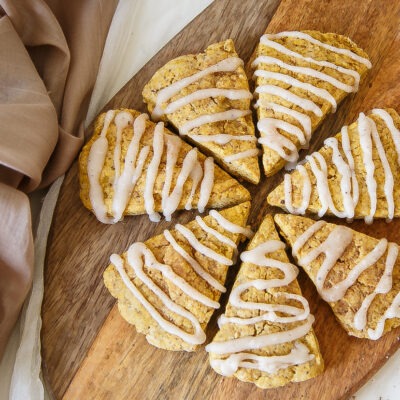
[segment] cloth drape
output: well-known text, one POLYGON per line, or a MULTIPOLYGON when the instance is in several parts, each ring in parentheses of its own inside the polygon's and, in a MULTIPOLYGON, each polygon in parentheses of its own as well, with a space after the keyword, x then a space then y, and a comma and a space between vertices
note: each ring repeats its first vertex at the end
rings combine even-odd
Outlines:
POLYGON ((0 358, 31 284, 33 264, 33 247, 30 208, 27 193, 48 185, 66 171, 76 156, 83 142, 83 126, 106 37, 118 0, 0 0, 0 358))

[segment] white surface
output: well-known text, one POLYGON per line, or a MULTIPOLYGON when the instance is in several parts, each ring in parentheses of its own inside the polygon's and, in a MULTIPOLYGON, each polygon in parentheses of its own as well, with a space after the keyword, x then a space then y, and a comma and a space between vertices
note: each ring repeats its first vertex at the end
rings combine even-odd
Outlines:
POLYGON ((33 399, 40 400, 44 398, 44 390, 42 382, 40 378, 41 364, 41 359, 40 332, 42 324, 41 315, 41 307, 43 296, 44 283, 43 280, 43 272, 46 250, 47 239, 56 203, 64 177, 60 177, 51 187, 44 201, 40 215, 38 229, 36 233, 35 248, 35 262, 34 269, 33 284, 29 298, 25 303, 20 323, 21 339, 20 345, 17 351, 11 383, 10 392, 10 399, 17 400, 33 399))
MULTIPOLYGON (((210 0, 152 0, 142 1, 120 0, 109 34, 87 119, 87 123, 91 121, 98 111, 152 56, 201 11, 212 1, 210 0)), ((355 397, 358 400, 400 400, 400 351, 398 351, 375 376, 372 380, 359 391, 355 397)), ((18 348, 20 324, 18 324, 14 331, 3 359, 0 365, 0 400, 6 399, 19 400, 41 400, 43 396, 38 388, 33 392, 25 392, 22 397, 8 397, 9 386, 14 365, 16 349, 18 348)), ((22 358, 27 362, 22 362, 20 367, 14 371, 14 380, 20 385, 24 385, 29 391, 29 383, 38 379, 37 372, 33 372, 28 378, 24 378, 24 369, 29 359, 33 366, 39 362, 38 343, 31 353, 22 358)), ((47 198, 45 208, 42 215, 41 232, 37 237, 36 248, 44 249, 47 235, 45 227, 49 228, 57 188, 54 188, 51 198, 47 198)), ((41 196, 36 196, 33 200, 33 217, 36 219, 40 209, 41 196)), ((35 273, 36 286, 42 279, 41 271, 43 261, 35 273)), ((34 319, 29 328, 35 333, 39 319, 34 319)), ((43 258, 43 253, 37 251, 36 261, 43 258)))

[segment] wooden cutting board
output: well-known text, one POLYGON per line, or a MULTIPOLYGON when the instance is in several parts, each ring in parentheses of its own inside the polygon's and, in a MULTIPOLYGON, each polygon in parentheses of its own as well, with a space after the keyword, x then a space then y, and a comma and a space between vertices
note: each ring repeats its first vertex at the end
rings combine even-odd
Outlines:
MULTIPOLYGON (((336 321, 329 307, 320 299, 308 278, 301 274, 300 283, 316 318, 315 329, 326 365, 324 374, 312 380, 278 389, 263 391, 250 384, 219 376, 210 367, 204 350, 194 353, 175 353, 154 348, 118 315, 115 303, 102 284, 102 275, 111 253, 124 251, 133 241, 144 240, 179 222, 185 223, 196 215, 191 212, 179 212, 171 223, 152 224, 146 216, 126 218, 123 222, 110 226, 101 224, 81 204, 78 195, 77 167, 76 162, 67 174, 59 197, 49 238, 45 274, 42 339, 44 376, 56 399, 175 399, 324 399, 346 399, 370 378, 399 346, 399 328, 376 342, 349 337, 336 321)), ((362 1, 336 0, 284 0, 278 5, 278 0, 216 0, 152 59, 110 102, 106 108, 130 107, 145 111, 140 94, 144 85, 156 70, 172 58, 184 54, 202 51, 207 45, 230 37, 234 39, 239 54, 246 62, 268 24, 268 31, 311 29, 348 35, 370 55, 373 67, 357 94, 346 99, 335 115, 330 115, 313 137, 311 150, 319 148, 326 137, 337 133, 342 125, 352 122, 359 112, 375 107, 391 106, 400 111, 400 87, 397 80, 400 75, 400 2, 388 0, 362 1)), ((262 181, 258 186, 246 185, 254 196, 250 222, 255 230, 263 215, 277 212, 265 203, 266 195, 282 180, 283 172, 262 181)), ((355 221, 352 227, 379 238, 385 237, 400 244, 400 219, 388 224, 378 220, 370 227, 355 221)), ((216 320, 214 316, 207 333, 210 340, 216 331, 216 320)), ((228 285, 232 284, 237 267, 230 270, 228 285)))

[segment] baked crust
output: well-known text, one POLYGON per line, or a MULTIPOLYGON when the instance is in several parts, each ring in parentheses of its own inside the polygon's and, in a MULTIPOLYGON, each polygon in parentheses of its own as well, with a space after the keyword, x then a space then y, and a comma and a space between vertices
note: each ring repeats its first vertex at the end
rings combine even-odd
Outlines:
MULTIPOLYGON (((230 39, 225 41, 213 44, 207 47, 203 53, 182 56, 170 61, 157 71, 143 89, 143 98, 148 107, 150 113, 154 111, 157 95, 159 91, 177 81, 192 75, 229 57, 238 57, 234 47, 234 42, 230 39)), ((235 140, 222 145, 215 142, 200 142, 187 136, 188 141, 197 145, 204 153, 213 157, 222 167, 235 176, 242 178, 252 183, 258 184, 260 177, 260 173, 257 155, 230 162, 223 161, 225 157, 242 152, 256 149, 256 142, 235 140)), ((169 122, 178 130, 184 123, 202 115, 223 112, 233 109, 250 110, 251 99, 232 100, 221 96, 194 101, 161 118, 169 122)), ((201 89, 217 88, 222 89, 240 89, 249 90, 248 81, 243 67, 239 66, 234 72, 221 72, 209 74, 186 87, 167 102, 171 102, 201 89)), ((249 135, 255 137, 255 130, 251 114, 230 121, 228 120, 206 124, 191 130, 189 134, 204 135, 213 135, 222 133, 236 136, 249 135)), ((166 103, 161 106, 165 110, 166 103)))
MULTIPOLYGON (((358 122, 355 122, 348 127, 348 132, 351 150, 354 161, 355 172, 359 188, 359 198, 354 211, 354 219, 364 218, 370 214, 370 200, 366 180, 366 174, 358 131, 358 122)), ((398 163, 398 157, 393 139, 387 126, 378 115, 369 112, 368 117, 374 121, 394 178, 393 194, 394 204, 394 217, 400 216, 400 169, 398 163)), ((332 162, 332 148, 325 145, 318 152, 326 161, 328 168, 328 185, 334 205, 338 211, 344 211, 343 198, 341 192, 341 182, 342 176, 332 162)), ((374 176, 377 186, 377 204, 374 218, 389 218, 387 201, 385 194, 385 173, 376 146, 373 146, 373 159, 375 166, 374 176)), ((321 208, 315 176, 311 171, 310 162, 303 163, 311 183, 311 194, 309 204, 306 210, 306 214, 317 214, 321 208)), ((299 208, 303 198, 302 191, 304 179, 296 168, 291 174, 292 190, 292 205, 299 208)), ((286 210, 285 203, 285 194, 284 183, 280 183, 268 196, 267 200, 270 205, 280 207, 286 210)), ((395 126, 400 129, 400 117, 394 109, 384 109, 393 119, 395 126)), ((342 136, 340 132, 335 137, 339 144, 339 149, 342 149, 342 136)), ((325 215, 334 215, 329 208, 325 215)))
MULTIPOLYGON (((292 93, 300 97, 311 100, 320 107, 323 116, 318 116, 310 111, 306 111, 292 102, 268 93, 259 93, 259 100, 264 103, 274 102, 301 113, 307 114, 311 120, 311 129, 313 133, 332 109, 332 105, 327 101, 316 95, 299 87, 295 87, 278 80, 262 77, 255 77, 256 87, 263 85, 272 85, 287 89, 292 93)), ((291 37, 273 38, 273 40, 291 50, 316 60, 328 61, 342 67, 356 71, 363 77, 368 70, 366 66, 345 55, 341 55, 302 39, 291 37)), ((284 54, 269 46, 260 43, 252 57, 251 62, 260 56, 270 56, 295 66, 311 68, 329 75, 348 85, 354 85, 354 78, 339 71, 331 68, 316 65, 307 61, 284 54)), ((295 78, 303 82, 311 84, 318 88, 327 90, 334 98, 338 104, 345 98, 348 93, 323 80, 287 70, 275 64, 268 64, 262 63, 256 68, 264 70, 281 73, 295 78)), ((368 59, 368 55, 347 37, 334 33, 323 33, 316 31, 301 31, 322 42, 333 46, 350 50, 360 56, 368 59)), ((286 162, 278 153, 267 145, 263 145, 263 155, 262 159, 265 175, 271 176, 283 168, 286 162)), ((265 118, 275 118, 289 123, 303 130, 298 120, 289 115, 262 107, 257 107, 258 120, 265 118)), ((294 144, 299 151, 301 147, 298 138, 279 128, 280 133, 294 144)))
MULTIPOLYGON (((251 382, 262 388, 270 388, 282 386, 292 382, 298 382, 310 379, 322 373, 324 366, 323 361, 313 329, 311 328, 307 334, 297 341, 305 345, 314 357, 314 359, 305 363, 280 369, 274 373, 267 373, 256 369, 238 368, 234 375, 238 379, 247 382, 251 382)), ((241 325, 230 323, 222 325, 214 338, 212 342, 221 342, 244 337, 252 338, 262 335, 289 330, 304 323, 304 321, 294 322, 287 324, 275 322, 264 321, 249 325, 241 325)), ((301 290, 296 278, 288 285, 261 291, 251 287, 241 294, 242 301, 272 304, 286 304, 299 307, 296 301, 274 297, 273 293, 283 292, 301 295, 301 290)), ((243 262, 235 281, 233 288, 255 279, 282 279, 282 272, 276 268, 267 268, 258 266, 249 262, 243 262)), ((255 235, 249 244, 248 251, 269 240, 280 240, 274 225, 273 217, 267 214, 255 235)), ((294 347, 294 341, 270 346, 255 350, 246 350, 246 352, 263 356, 279 356, 289 354, 294 347)), ((233 317, 250 318, 258 316, 264 313, 263 311, 238 308, 228 302, 225 313, 225 317, 233 317)), ((289 262, 286 251, 282 249, 269 254, 268 257, 283 262, 289 262)), ((228 356, 210 352, 210 360, 217 360, 228 356)), ((218 373, 222 372, 214 367, 218 373)))
MULTIPOLYGON (((138 332, 146 335, 147 342, 162 349, 175 350, 196 351, 200 346, 188 343, 179 337, 165 331, 149 313, 125 285, 114 265, 110 264, 104 272, 104 282, 109 291, 118 301, 118 308, 123 318, 135 326, 138 332)), ((144 243, 153 253, 158 262, 168 265, 172 268, 174 272, 203 294, 215 301, 219 300, 220 292, 213 287, 196 273, 189 263, 169 244, 164 235, 159 235, 149 239, 144 243)), ((186 294, 172 282, 155 269, 149 269, 146 265, 143 270, 163 292, 174 302, 190 312, 197 318, 204 331, 213 313, 214 309, 198 302, 186 294)), ((141 293, 156 309, 164 318, 189 333, 193 333, 193 328, 190 321, 166 308, 161 301, 135 274, 132 268, 128 268, 127 261, 127 252, 121 256, 124 260, 124 269, 133 283, 141 293)), ((170 232, 176 241, 184 248, 186 252, 198 262, 202 268, 210 274, 223 285, 225 281, 227 273, 229 267, 213 260, 194 249, 178 231, 172 229, 170 232)), ((185 225, 201 243, 232 260, 235 255, 232 247, 222 243, 213 236, 205 232, 195 220, 185 225)), ((220 211, 221 215, 228 220, 245 228, 250 209, 250 202, 246 202, 237 206, 220 211)), ((213 217, 207 216, 202 219, 211 227, 237 243, 241 240, 242 235, 230 233, 222 228, 213 217)))
MULTIPOLYGON (((246 189, 215 164, 214 173, 214 183, 207 207, 212 208, 224 208, 250 200, 250 194, 246 189)), ((152 121, 146 121, 146 129, 139 144, 140 150, 147 145, 151 147, 141 175, 134 187, 123 215, 137 215, 146 213, 144 198, 144 190, 146 179, 146 172, 153 155, 152 141, 155 125, 152 121)), ((116 125, 111 124, 106 135, 109 145, 105 161, 100 177, 100 182, 108 215, 112 217, 112 203, 114 195, 113 182, 114 178, 113 155, 116 139, 116 125)), ((89 153, 92 145, 99 137, 104 124, 105 112, 95 120, 93 136, 83 148, 79 158, 80 197, 85 207, 92 211, 92 206, 89 195, 90 186, 87 169, 89 153)), ((164 150, 153 190, 155 212, 162 212, 161 195, 166 173, 165 169, 166 161, 166 152, 164 150)), ((171 188, 175 186, 185 156, 193 147, 178 138, 181 143, 177 163, 174 169, 171 188)), ((123 162, 128 147, 133 135, 133 129, 131 124, 123 130, 120 161, 123 162)), ((177 209, 184 209, 191 191, 191 180, 189 179, 183 187, 183 193, 177 209)), ((193 196, 192 208, 196 208, 199 200, 199 186, 193 196)), ((116 112, 130 112, 135 120, 140 114, 137 110, 121 109, 116 112)), ((202 153, 198 151, 198 159, 203 166, 206 158, 202 153)), ((174 135, 165 128, 165 135, 174 135)))
MULTIPOLYGON (((366 327, 360 331, 354 328, 354 318, 356 313, 360 308, 363 300, 374 291, 385 269, 386 253, 374 264, 361 273, 357 280, 346 292, 343 298, 334 302, 328 302, 332 309, 337 319, 349 335, 361 338, 370 338, 367 330, 376 328, 378 321, 389 307, 400 290, 400 262, 397 257, 392 274, 392 288, 387 294, 377 294, 368 310, 366 327)), ((331 287, 344 279, 355 266, 378 244, 379 240, 351 229, 353 236, 352 241, 330 271, 325 282, 325 287, 331 287)), ((316 222, 308 218, 293 215, 277 214, 275 220, 283 237, 291 247, 298 237, 316 222)), ((296 262, 322 243, 335 228, 335 224, 327 223, 308 240, 295 256, 296 262)), ((302 267, 315 284, 318 271, 324 258, 320 256, 309 265, 302 267)), ((388 318, 385 323, 383 333, 386 333, 400 325, 400 318, 388 318)))

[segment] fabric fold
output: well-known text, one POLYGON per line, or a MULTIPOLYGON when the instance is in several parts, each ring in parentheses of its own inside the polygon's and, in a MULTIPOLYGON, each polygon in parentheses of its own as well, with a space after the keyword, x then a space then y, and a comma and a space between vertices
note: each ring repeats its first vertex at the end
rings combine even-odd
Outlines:
POLYGON ((31 284, 33 265, 33 252, 30 207, 26 193, 48 185, 66 172, 78 153, 84 138, 84 122, 109 26, 117 4, 117 0, 73 0, 69 1, 47 0, 0 0, 0 139, 0 357, 31 284))
POLYGON ((23 193, 9 186, 0 183, 0 204, 2 212, 0 212, 0 243, 1 247, 0 260, 0 352, 4 349, 6 342, 31 285, 33 261, 33 242, 31 228, 31 219, 29 201, 27 196, 23 193), (7 213, 2 211, 7 209, 7 213))

